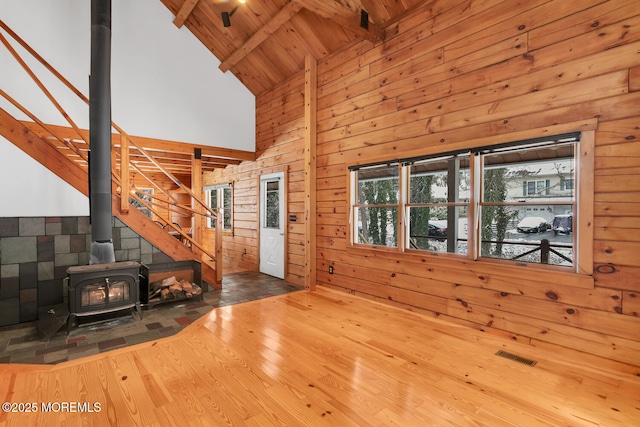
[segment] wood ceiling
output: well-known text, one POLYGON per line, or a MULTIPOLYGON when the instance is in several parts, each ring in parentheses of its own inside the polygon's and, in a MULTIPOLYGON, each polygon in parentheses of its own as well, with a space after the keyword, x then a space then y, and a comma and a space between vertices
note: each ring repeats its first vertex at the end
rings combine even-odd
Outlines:
POLYGON ((232 71, 254 95, 259 95, 304 69, 305 55, 310 54, 320 59, 342 48, 365 38, 375 42, 385 40, 384 28, 426 0, 247 0, 244 4, 237 0, 160 0, 176 17, 173 23, 179 27, 185 26, 221 61, 220 70, 232 71), (229 13, 230 26, 224 27, 222 13, 229 13))

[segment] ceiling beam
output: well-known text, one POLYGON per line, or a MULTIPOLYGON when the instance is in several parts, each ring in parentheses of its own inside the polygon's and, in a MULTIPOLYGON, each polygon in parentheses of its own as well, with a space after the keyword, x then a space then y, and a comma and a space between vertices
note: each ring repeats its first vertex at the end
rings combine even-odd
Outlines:
POLYGON ((185 0, 180 10, 176 16, 173 22, 178 28, 181 28, 195 7, 199 0, 185 0))
POLYGON ((382 39, 382 30, 372 22, 368 20, 368 27, 367 29, 360 26, 361 15, 353 11, 349 8, 335 1, 317 0, 296 0, 304 6, 304 8, 320 16, 330 20, 336 24, 350 30, 360 36, 374 42, 378 40, 382 39))
POLYGON ((222 62, 219 67, 221 71, 226 72, 239 62, 268 38, 272 34, 299 12, 303 8, 304 8, 341 26, 350 30, 360 36, 372 41, 376 41, 382 39, 382 30, 377 25, 368 20, 368 30, 360 26, 360 14, 354 12, 349 8, 334 1, 328 2, 325 0, 289 0, 287 4, 264 26, 250 37, 251 38, 235 51, 222 62))
POLYGON ((219 67, 221 71, 225 72, 240 61, 263 42, 272 34, 276 31, 302 9, 303 5, 296 0, 290 0, 268 23, 250 37, 250 39, 223 61, 219 67))

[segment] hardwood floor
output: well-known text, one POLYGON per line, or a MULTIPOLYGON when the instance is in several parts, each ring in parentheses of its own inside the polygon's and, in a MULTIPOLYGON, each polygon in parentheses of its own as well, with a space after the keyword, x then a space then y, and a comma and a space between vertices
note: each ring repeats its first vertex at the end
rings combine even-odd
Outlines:
POLYGON ((311 294, 303 291, 216 309, 175 336, 56 365, 4 365, 0 367, 0 401, 35 405, 36 413, 0 413, 0 425, 21 426, 31 425, 216 426, 224 425, 361 426, 407 425, 412 426, 640 426, 640 378, 634 368, 584 357, 569 351, 561 352, 535 348, 342 293, 322 288, 311 294), (537 361, 534 367, 495 355, 500 350, 537 361), (80 413, 76 402, 85 403, 95 412, 80 413))

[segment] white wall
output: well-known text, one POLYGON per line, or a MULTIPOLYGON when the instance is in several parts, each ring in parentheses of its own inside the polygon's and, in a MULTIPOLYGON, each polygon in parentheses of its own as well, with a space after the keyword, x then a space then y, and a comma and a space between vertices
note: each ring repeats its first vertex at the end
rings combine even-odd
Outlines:
MULTIPOLYGON (((174 17, 159 0, 113 0, 112 35, 112 117, 128 134, 212 146, 255 151, 255 97, 230 73, 221 73, 218 67, 220 63, 185 27, 178 29, 172 23, 174 17)), ((90 0, 0 0, 0 18, 87 96, 90 65, 90 0)), ((17 216, 45 216, 88 215, 88 203, 78 203, 79 193, 37 164, 0 136, 0 217, 17 216), (32 199, 40 199, 36 205, 26 200, 25 193, 32 199), (16 181, 22 185, 6 185, 16 181), (50 201, 48 195, 57 195, 50 201)), ((69 126, 10 55, 4 46, 0 45, 0 87, 46 122, 69 126)), ((88 128, 88 106, 73 97, 33 60, 27 59, 30 65, 80 128, 88 128)), ((28 119, 1 98, 0 106, 19 119, 28 119)), ((12 43, 22 55, 23 50, 12 43)))

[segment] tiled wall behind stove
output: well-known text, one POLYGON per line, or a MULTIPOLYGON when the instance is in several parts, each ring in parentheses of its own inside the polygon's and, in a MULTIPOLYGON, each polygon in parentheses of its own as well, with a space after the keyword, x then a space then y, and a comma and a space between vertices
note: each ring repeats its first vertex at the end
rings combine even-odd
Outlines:
MULTIPOLYGON (((88 217, 0 217, 0 326, 9 325, 37 320, 39 308, 62 303, 65 299, 63 283, 68 266, 88 265, 91 246, 91 228, 88 217)), ((137 261, 145 264, 167 262, 173 260, 146 241, 116 218, 113 218, 113 239, 116 261, 137 261)))

